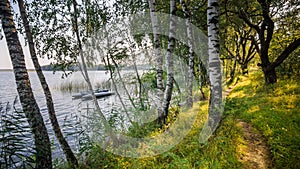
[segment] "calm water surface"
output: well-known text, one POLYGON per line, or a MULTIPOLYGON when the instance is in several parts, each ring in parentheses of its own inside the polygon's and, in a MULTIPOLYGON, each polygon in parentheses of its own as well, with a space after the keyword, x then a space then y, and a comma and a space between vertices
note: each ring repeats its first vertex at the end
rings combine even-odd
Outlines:
MULTIPOLYGON (((75 126, 78 120, 74 117, 81 115, 80 114, 85 107, 88 107, 93 105, 90 101, 84 102, 80 99, 74 100, 71 92, 62 92, 59 88, 61 85, 71 83, 85 83, 80 72, 76 72, 72 74, 66 78, 62 79, 62 72, 56 72, 54 75, 53 72, 48 71, 44 71, 44 74, 51 90, 55 108, 57 117, 65 136, 72 147, 76 152, 78 149, 78 138, 73 135, 69 135, 68 133, 77 132, 71 130, 76 130, 76 128, 70 126, 75 126)), ((59 148, 56 140, 54 136, 48 115, 45 98, 43 92, 41 85, 35 72, 29 72, 29 74, 34 95, 37 101, 43 116, 49 133, 50 139, 54 142, 53 147, 53 158, 58 157, 62 155, 62 152, 59 148)), ((16 85, 13 72, 7 71, 2 71, 0 74, 0 103, 4 104, 8 102, 12 103, 17 96, 16 85)), ((101 83, 108 80, 109 76, 103 71, 93 71, 89 72, 90 78, 93 84, 101 83)), ((115 96, 109 97, 97 100, 104 111, 108 104, 109 105, 115 102, 116 97, 115 96)), ((19 103, 15 107, 20 107, 19 103)), ((109 112, 104 112, 107 116, 109 112)))

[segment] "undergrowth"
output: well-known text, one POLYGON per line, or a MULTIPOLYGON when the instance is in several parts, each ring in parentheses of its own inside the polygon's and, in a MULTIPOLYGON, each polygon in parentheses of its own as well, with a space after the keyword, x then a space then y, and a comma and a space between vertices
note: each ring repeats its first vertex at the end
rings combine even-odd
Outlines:
POLYGON ((278 82, 272 85, 264 85, 263 76, 261 72, 252 72, 248 77, 244 77, 235 88, 231 94, 227 102, 227 107, 231 109, 232 113, 236 114, 240 118, 250 123, 266 137, 268 145, 269 145, 272 157, 272 168, 300 168, 300 112, 299 114, 300 106, 299 104, 300 100, 300 78, 296 76, 291 78, 283 77, 279 77, 278 82))
MULTIPOLYGON (((299 77, 288 79, 280 77, 278 83, 271 85, 265 85, 263 79, 262 73, 258 71, 251 71, 247 77, 240 77, 238 82, 226 100, 225 110, 222 121, 214 134, 206 144, 199 144, 199 135, 203 125, 207 118, 208 106, 208 101, 203 101, 197 102, 193 108, 185 112, 180 112, 176 115, 173 110, 170 114, 169 122, 170 126, 174 121, 190 111, 196 111, 198 114, 192 128, 184 139, 170 150, 161 154, 144 158, 131 158, 119 156, 103 150, 100 145, 94 144, 92 148, 87 153, 79 168, 87 169, 92 168, 193 168, 197 169, 244 168, 246 164, 243 164, 239 159, 238 146, 244 146, 241 129, 236 125, 239 119, 251 123, 257 132, 261 132, 266 139, 272 155, 272 164, 271 168, 300 168, 300 116, 299 112, 300 108, 300 90, 299 77)), ((128 135, 138 137, 147 137, 161 134, 167 127, 160 129, 152 122, 143 126, 136 126, 131 128, 128 135)), ((144 145, 139 145, 142 151, 144 145)))
MULTIPOLYGON (((95 145, 91 151, 87 155, 87 159, 81 164, 80 168, 217 168, 240 168, 241 165, 237 158, 235 146, 232 141, 237 137, 237 129, 232 120, 233 116, 224 119, 216 135, 211 138, 207 144, 199 144, 199 136, 202 127, 207 118, 208 105, 208 101, 203 101, 195 104, 193 108, 189 110, 198 112, 197 118, 196 118, 192 128, 186 137, 177 145, 171 149, 171 150, 155 156, 143 158, 131 158, 118 156, 103 150, 100 145, 95 145)), ((158 135, 168 128, 169 125, 167 125, 160 129, 153 123, 149 123, 148 125, 141 128, 136 127, 130 130, 129 136, 145 136, 143 137, 158 135)), ((181 112, 177 117, 176 113, 177 109, 173 109, 170 114, 168 121, 171 125, 178 118, 183 118, 189 112, 181 112)), ((142 150, 146 147, 139 147, 142 150)))

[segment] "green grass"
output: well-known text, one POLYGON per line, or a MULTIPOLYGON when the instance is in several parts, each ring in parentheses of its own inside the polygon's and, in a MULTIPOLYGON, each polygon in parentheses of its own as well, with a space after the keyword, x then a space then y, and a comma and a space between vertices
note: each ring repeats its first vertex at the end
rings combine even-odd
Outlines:
MULTIPOLYGON (((198 111, 199 113, 192 129, 184 140, 169 151, 162 154, 151 157, 137 159, 139 158, 128 158, 114 155, 108 152, 103 151, 100 146, 95 146, 93 150, 88 153, 88 157, 84 164, 81 164, 80 168, 217 168, 238 168, 241 166, 237 159, 235 146, 232 142, 232 139, 236 137, 237 133, 233 128, 236 128, 233 121, 225 119, 222 125, 218 131, 218 135, 213 137, 208 144, 200 144, 198 140, 201 129, 201 127, 206 119, 207 106, 207 102, 201 102, 198 106, 194 106, 191 110, 194 111, 198 111)), ((158 129, 148 135, 159 134, 163 130, 158 129)), ((136 133, 140 133, 139 129, 137 129, 136 133)))
POLYGON ((228 100, 227 107, 231 109, 231 112, 239 118, 251 123, 257 130, 261 131, 266 138, 271 151, 273 168, 300 168, 300 103, 300 78, 295 76, 294 78, 286 79, 280 76, 278 83, 271 85, 265 85, 263 79, 261 72, 255 72, 250 74, 248 78, 243 78, 233 91, 228 100))
MULTIPOLYGON (((265 86, 262 74, 258 71, 252 71, 248 77, 240 77, 240 80, 227 99, 223 120, 215 133, 206 144, 199 144, 199 135, 203 125, 207 118, 208 101, 197 102, 194 107, 188 111, 179 113, 179 118, 187 117, 189 111, 199 113, 192 129, 186 137, 177 145, 169 151, 162 154, 151 157, 143 158, 128 158, 115 155, 101 149, 101 146, 95 145, 87 154, 85 160, 81 161, 80 168, 164 168, 195 168, 195 169, 246 168, 247 164, 243 164, 239 159, 239 155, 243 153, 243 148, 246 144, 243 138, 241 128, 236 125, 238 119, 251 123, 256 130, 261 132, 266 139, 271 151, 272 159, 272 168, 300 168, 300 105, 300 78, 296 77, 289 79, 280 79, 277 84, 265 86)), ((157 129, 155 125, 151 124, 149 126, 135 127, 130 130, 130 136, 152 136, 159 135, 165 129, 157 129)), ((174 120, 174 111, 171 112, 170 125, 174 120)), ((146 145, 139 145, 142 151, 146 145)))

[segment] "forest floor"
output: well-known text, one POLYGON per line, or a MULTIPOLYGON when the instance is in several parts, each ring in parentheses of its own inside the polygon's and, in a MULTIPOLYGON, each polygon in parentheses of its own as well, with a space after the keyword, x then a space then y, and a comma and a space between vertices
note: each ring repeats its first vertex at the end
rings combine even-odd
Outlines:
MULTIPOLYGON (((194 104, 194 107, 186 112, 181 112, 177 115, 188 116, 188 111, 199 112, 191 130, 187 136, 178 144, 170 150, 161 154, 145 158, 131 158, 118 156, 103 150, 100 146, 94 146, 87 154, 84 161, 81 164, 80 168, 142 168, 170 168, 179 169, 183 168, 192 169, 219 169, 223 168, 244 169, 279 168, 300 169, 300 103, 300 76, 287 77, 279 76, 277 84, 271 85, 265 85, 263 75, 260 71, 249 71, 249 76, 242 76, 235 86, 227 89, 225 93, 227 95, 225 109, 221 123, 213 136, 211 136, 207 143, 199 144, 199 138, 203 125, 207 119, 208 105, 208 101, 201 101, 194 104)), ((131 130, 129 134, 138 136, 142 134, 146 137, 162 134, 165 131, 149 126, 142 128, 135 128, 131 130)), ((146 150, 146 145, 139 145, 141 150, 146 150)), ((161 144, 151 146, 159 148, 161 144)), ((173 110, 171 110, 169 115, 174 115, 173 110)), ((172 118, 169 125, 172 126, 172 118)), ((180 117, 174 116, 175 120, 180 117)))

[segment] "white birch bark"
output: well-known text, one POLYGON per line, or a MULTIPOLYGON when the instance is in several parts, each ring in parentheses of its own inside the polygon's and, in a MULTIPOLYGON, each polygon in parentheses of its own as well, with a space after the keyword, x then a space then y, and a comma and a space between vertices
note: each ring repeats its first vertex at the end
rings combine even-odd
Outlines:
POLYGON ((189 60, 188 67, 189 65, 188 72, 188 81, 187 79, 188 93, 187 106, 190 107, 194 106, 193 105, 193 86, 194 68, 194 54, 195 56, 194 49, 194 43, 192 30, 191 19, 185 3, 184 0, 180 0, 181 6, 182 4, 182 9, 186 20, 187 34, 188 38, 189 54, 189 60))
POLYGON ((86 63, 85 58, 83 55, 83 50, 82 43, 80 37, 78 22, 78 18, 77 13, 78 13, 77 6, 78 5, 76 0, 72 0, 74 11, 74 24, 73 22, 74 32, 75 32, 78 45, 79 52, 80 58, 82 62, 82 69, 80 64, 79 66, 81 70, 80 70, 86 82, 87 82, 89 91, 91 92, 93 101, 95 105, 96 111, 99 113, 100 117, 100 121, 101 119, 105 128, 105 132, 110 136, 111 142, 112 140, 114 144, 118 144, 118 140, 105 117, 94 94, 93 89, 89 76, 86 63))
POLYGON ((156 74, 157 92, 157 102, 158 122, 160 124, 162 124, 163 120, 163 113, 162 104, 164 95, 163 76, 163 59, 161 51, 161 46, 158 31, 159 27, 158 26, 158 20, 155 9, 155 2, 152 0, 148 0, 149 5, 150 9, 150 13, 151 17, 152 27, 154 39, 155 52, 156 56, 156 74))
POLYGON ((208 46, 209 62, 208 69, 210 84, 210 90, 209 113, 209 118, 208 125, 212 133, 216 128, 221 118, 221 114, 222 92, 222 81, 220 57, 219 48, 220 48, 219 39, 219 27, 218 23, 219 19, 218 9, 219 5, 218 4, 218 0, 208 0, 208 8, 207 12, 208 22, 208 46))
POLYGON ((176 29, 175 16, 176 8, 176 4, 175 0, 171 0, 170 3, 170 21, 169 40, 168 47, 166 56, 166 60, 167 78, 166 89, 164 93, 163 107, 164 115, 164 122, 168 115, 168 111, 170 103, 172 96, 174 76, 174 64, 173 55, 175 44, 176 29))

